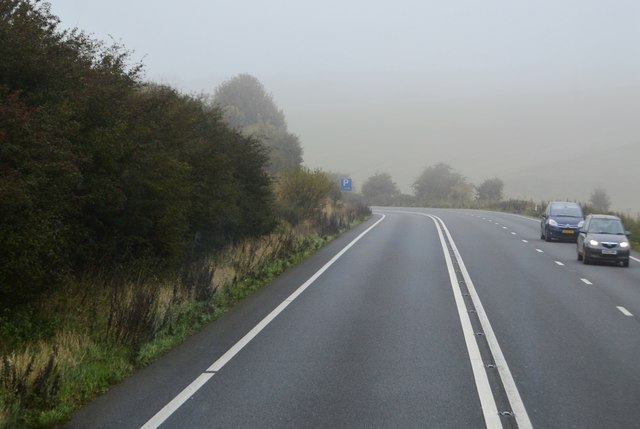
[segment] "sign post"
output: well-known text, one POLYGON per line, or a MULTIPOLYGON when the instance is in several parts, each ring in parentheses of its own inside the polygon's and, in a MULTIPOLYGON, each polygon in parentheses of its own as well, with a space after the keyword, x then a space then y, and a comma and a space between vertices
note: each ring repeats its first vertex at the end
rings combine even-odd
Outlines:
POLYGON ((352 191, 352 178, 340 178, 340 190, 343 191, 352 191))

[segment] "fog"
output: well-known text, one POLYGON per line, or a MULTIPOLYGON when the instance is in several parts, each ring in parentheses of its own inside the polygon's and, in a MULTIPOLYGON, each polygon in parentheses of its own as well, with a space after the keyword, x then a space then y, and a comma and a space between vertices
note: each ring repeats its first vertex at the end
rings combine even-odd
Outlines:
POLYGON ((587 201, 595 186, 607 189, 615 209, 633 213, 640 212, 640 199, 636 190, 640 176, 640 3, 635 1, 473 1, 331 1, 321 2, 237 0, 214 1, 95 1, 53 0, 52 12, 61 18, 63 27, 78 27, 103 40, 117 39, 134 52, 133 59, 145 63, 146 78, 192 93, 212 93, 223 81, 239 73, 250 73, 260 80, 286 115, 289 130, 301 138, 306 166, 352 174, 356 188, 377 171, 388 172, 406 194, 423 168, 442 160, 475 183, 496 176, 504 180, 506 196, 527 199, 573 199, 587 201))

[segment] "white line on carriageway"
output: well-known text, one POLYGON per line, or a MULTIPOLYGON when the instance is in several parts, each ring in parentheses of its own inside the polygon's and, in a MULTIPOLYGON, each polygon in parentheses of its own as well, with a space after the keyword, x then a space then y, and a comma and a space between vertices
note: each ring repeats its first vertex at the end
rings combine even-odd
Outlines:
POLYGON ((509 368, 473 283, 455 243, 445 223, 437 216, 416 212, 401 212, 395 213, 416 214, 430 218, 435 223, 441 243, 460 320, 480 400, 486 426, 490 429, 503 427, 480 352, 457 278, 449 250, 444 236, 446 235, 474 306, 495 363, 511 408, 520 429, 531 429, 532 425, 527 412, 509 368))
POLYGON ((385 219, 386 215, 382 214, 382 217, 348 244, 312 276, 263 319, 242 338, 190 384, 185 388, 140 428, 143 429, 149 429, 156 428, 164 422, 204 385, 227 363, 238 353, 292 302, 313 283, 345 253, 363 237, 385 219))

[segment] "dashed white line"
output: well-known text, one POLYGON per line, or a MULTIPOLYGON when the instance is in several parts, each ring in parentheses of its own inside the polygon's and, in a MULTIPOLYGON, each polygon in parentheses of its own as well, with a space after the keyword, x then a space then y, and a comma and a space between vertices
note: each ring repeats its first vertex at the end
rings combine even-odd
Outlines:
POLYGON ((631 317, 633 316, 633 314, 629 312, 626 308, 621 306, 617 306, 617 309, 621 312, 626 316, 631 317))
POLYGON ((509 229, 505 226, 503 226, 502 229, 506 229, 504 230, 509 229))
POLYGON ((585 278, 581 278, 581 281, 586 284, 588 285, 592 285, 593 283, 589 281, 589 280, 585 278))
POLYGON ((544 251, 540 249, 536 248, 536 251, 540 253, 544 253, 544 251))
POLYGON ((559 261, 554 261, 557 265, 562 266, 566 265, 565 264, 559 261))
POLYGON ((516 235, 516 232, 511 232, 512 235, 516 235))
POLYGON ((524 243, 528 243, 528 240, 523 239, 522 242, 524 243))

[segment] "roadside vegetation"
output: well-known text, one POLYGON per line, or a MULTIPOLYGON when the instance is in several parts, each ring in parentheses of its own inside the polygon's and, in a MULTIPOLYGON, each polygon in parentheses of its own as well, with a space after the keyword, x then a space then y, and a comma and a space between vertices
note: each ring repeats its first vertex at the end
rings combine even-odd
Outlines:
MULTIPOLYGON (((524 200, 504 197, 504 182, 498 177, 489 178, 476 185, 472 184, 466 177, 447 164, 441 162, 425 168, 413 184, 414 194, 402 194, 389 174, 378 171, 363 183, 362 192, 365 203, 372 205, 404 207, 426 207, 478 209, 500 211, 531 216, 539 219, 547 206, 548 201, 524 200)), ((640 214, 621 213, 610 210, 611 201, 605 188, 597 188, 592 191, 588 202, 574 201, 581 204, 585 216, 592 213, 611 214, 621 218, 627 230, 631 232, 630 240, 634 249, 640 250, 640 214)))
POLYGON ((47 3, 34 0, 7 0, 0 2, 0 211, 0 427, 55 427, 66 420, 71 412, 217 317, 247 295, 371 213, 358 198, 344 198, 331 174, 302 167, 302 151, 298 138, 287 131, 285 118, 258 80, 246 74, 226 81, 212 97, 185 95, 168 86, 144 81, 142 64, 131 64, 129 53, 121 46, 104 44, 79 31, 60 31, 47 3))

